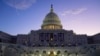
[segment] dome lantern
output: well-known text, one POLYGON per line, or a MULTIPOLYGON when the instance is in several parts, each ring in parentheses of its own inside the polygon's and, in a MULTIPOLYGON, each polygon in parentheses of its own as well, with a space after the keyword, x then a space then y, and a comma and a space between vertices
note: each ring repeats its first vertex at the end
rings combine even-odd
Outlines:
POLYGON ((51 12, 53 12, 53 5, 51 3, 51 12))

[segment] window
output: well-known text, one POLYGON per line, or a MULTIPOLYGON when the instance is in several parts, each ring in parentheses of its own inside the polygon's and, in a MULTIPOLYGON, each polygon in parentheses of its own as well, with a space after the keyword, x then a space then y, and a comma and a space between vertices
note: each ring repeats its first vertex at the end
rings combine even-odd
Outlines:
POLYGON ((45 34, 44 33, 40 33, 39 36, 39 40, 45 40, 45 34))
POLYGON ((58 51, 57 50, 57 54, 60 54, 62 52, 58 51))
POLYGON ((58 33, 58 39, 60 42, 64 41, 64 33, 58 33))
POLYGON ((49 25, 49 27, 48 25, 49 29, 54 29, 54 25, 49 25))
POLYGON ((48 42, 49 42, 49 40, 45 40, 48 42))
POLYGON ((44 42, 44 40, 41 40, 41 42, 44 42))
POLYGON ((51 42, 54 38, 53 33, 50 33, 50 40, 51 42))
POLYGON ((0 42, 3 42, 1 40, 0 38, 0 42))
POLYGON ((46 51, 43 51, 43 53, 46 53, 46 51))

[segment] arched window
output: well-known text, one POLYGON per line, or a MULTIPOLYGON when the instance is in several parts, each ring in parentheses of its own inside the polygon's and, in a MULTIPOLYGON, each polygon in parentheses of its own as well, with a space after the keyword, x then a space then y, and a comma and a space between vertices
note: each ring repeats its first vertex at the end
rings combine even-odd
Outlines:
POLYGON ((34 56, 40 56, 39 51, 40 50, 36 50, 34 54, 34 56))
POLYGON ((65 50, 63 55, 66 56, 68 56, 68 54, 67 50, 65 50))
POLYGON ((43 51, 42 56, 48 56, 46 51, 43 51))
POLYGON ((36 49, 36 53, 39 53, 38 49, 37 51, 36 49))
POLYGON ((58 49, 57 54, 56 56, 62 56, 61 51, 60 52, 58 49))
POLYGON ((60 54, 62 52, 58 51, 57 50, 57 54, 60 54))

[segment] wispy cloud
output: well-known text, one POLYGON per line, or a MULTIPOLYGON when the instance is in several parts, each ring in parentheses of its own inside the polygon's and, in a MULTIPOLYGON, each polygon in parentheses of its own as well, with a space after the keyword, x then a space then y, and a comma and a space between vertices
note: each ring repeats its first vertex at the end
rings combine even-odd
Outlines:
POLYGON ((6 4, 14 8, 22 10, 25 9, 29 8, 31 6, 33 6, 31 5, 37 1, 35 0, 3 0, 6 4))
POLYGON ((79 8, 77 9, 67 10, 62 13, 63 17, 64 16, 68 14, 76 15, 82 13, 88 9, 86 8, 79 8))

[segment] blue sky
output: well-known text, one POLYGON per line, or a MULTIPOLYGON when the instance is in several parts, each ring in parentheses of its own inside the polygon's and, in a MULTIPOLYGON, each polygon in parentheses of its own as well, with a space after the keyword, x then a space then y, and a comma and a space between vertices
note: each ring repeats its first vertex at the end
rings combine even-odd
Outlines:
POLYGON ((64 29, 68 30, 72 30, 76 33, 78 34, 82 34, 93 35, 100 32, 100 5, 99 7, 100 3, 100 0, 0 0, 0 31, 3 31, 8 33, 12 35, 21 34, 26 34, 30 32, 32 30, 36 30, 41 29, 41 25, 47 13, 49 13, 50 9, 50 5, 53 4, 54 8, 54 12, 58 15, 62 23, 64 29))

